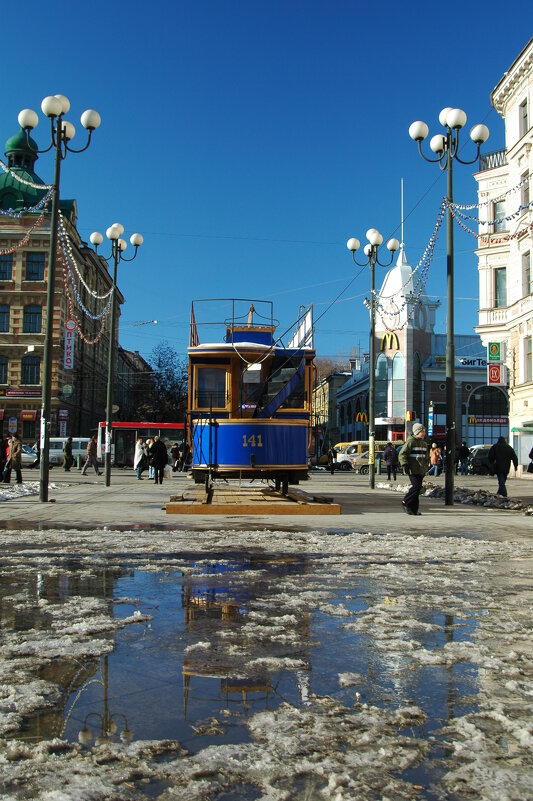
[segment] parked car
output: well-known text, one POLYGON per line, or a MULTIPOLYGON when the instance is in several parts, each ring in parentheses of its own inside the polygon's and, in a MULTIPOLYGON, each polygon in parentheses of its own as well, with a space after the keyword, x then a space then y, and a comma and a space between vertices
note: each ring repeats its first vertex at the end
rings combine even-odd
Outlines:
POLYGON ((34 449, 30 446, 26 444, 22 444, 21 464, 23 468, 32 467, 35 463, 37 455, 34 449))
MULTIPOLYGON (((369 451, 367 450, 359 455, 357 462, 357 472, 364 475, 368 474, 369 470, 369 451)), ((377 462, 378 456, 381 456, 381 452, 375 451, 374 458, 375 464, 377 468, 377 462)))
POLYGON ((479 445, 475 445, 470 448, 470 456, 468 462, 468 472, 472 474, 489 475, 488 454, 493 444, 481 444, 479 445))

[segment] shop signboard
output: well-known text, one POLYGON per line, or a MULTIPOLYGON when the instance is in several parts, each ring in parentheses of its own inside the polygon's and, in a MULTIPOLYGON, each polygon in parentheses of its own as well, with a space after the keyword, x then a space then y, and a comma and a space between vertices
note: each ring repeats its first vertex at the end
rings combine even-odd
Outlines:
POLYGON ((74 348, 75 332, 77 328, 77 322, 72 319, 68 319, 65 323, 64 350, 64 368, 71 370, 74 366, 74 348))
POLYGON ((487 382, 489 386, 501 385, 505 385, 507 383, 505 366, 500 363, 489 363, 487 373, 487 382))
POLYGON ((502 343, 498 342, 489 342, 487 346, 487 359, 489 363, 497 363, 503 361, 504 359, 502 343))
POLYGON ((13 434, 17 433, 18 427, 18 421, 16 417, 13 416, 9 418, 8 425, 8 433, 13 434))

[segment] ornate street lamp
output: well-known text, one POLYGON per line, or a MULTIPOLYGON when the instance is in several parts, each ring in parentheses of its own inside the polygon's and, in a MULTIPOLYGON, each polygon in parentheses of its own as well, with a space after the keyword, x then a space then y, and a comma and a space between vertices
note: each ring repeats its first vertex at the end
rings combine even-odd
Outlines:
POLYGON ((119 735, 122 742, 128 745, 133 739, 133 732, 128 726, 128 722, 126 716, 121 713, 110 713, 106 710, 105 715, 95 712, 89 712, 84 719, 82 728, 78 734, 78 742, 87 747, 95 736, 95 746, 99 746, 105 744, 110 738, 116 734, 118 729, 115 718, 120 717, 124 722, 124 726, 119 735), (96 737, 87 725, 87 721, 92 717, 96 718, 99 722, 100 733, 96 737))
MULTIPOLYGON (((111 453, 112 431, 113 399, 115 359, 115 349, 114 345, 116 317, 116 305, 115 301, 118 263, 122 261, 131 262, 136 258, 139 248, 143 242, 143 236, 139 233, 133 233, 129 240, 136 250, 131 258, 125 258, 123 254, 127 247, 127 242, 120 237, 124 232, 124 227, 119 223, 115 223, 107 229, 106 234, 111 243, 111 254, 107 257, 103 257, 108 263, 112 261, 113 265, 113 277, 111 299, 111 315, 109 337, 107 392, 106 415, 105 471, 105 485, 109 488, 111 481, 111 453)), ((98 246, 103 242, 103 235, 98 232, 93 232, 89 237, 97 253, 98 246)))
POLYGON ((367 258, 367 262, 359 263, 355 257, 355 252, 360 248, 360 241, 355 238, 350 238, 347 243, 347 247, 351 252, 354 263, 361 267, 370 266, 371 282, 370 313, 370 363, 369 386, 369 485, 371 489, 375 489, 375 264, 386 267, 391 264, 395 253, 400 247, 399 241, 395 238, 391 238, 387 243, 387 248, 391 253, 391 259, 386 263, 379 261, 378 250, 383 241, 383 237, 376 229, 372 228, 367 231, 366 236, 369 242, 364 248, 364 253, 367 258))
POLYGON ((73 124, 63 118, 70 108, 70 102, 64 95, 46 96, 41 103, 42 112, 50 119, 51 131, 51 141, 49 146, 44 150, 35 149, 31 144, 30 133, 37 125, 39 121, 37 114, 31 109, 23 109, 18 116, 18 122, 25 131, 28 146, 36 153, 45 153, 55 147, 55 158, 49 251, 46 323, 43 362, 42 391, 42 405, 40 435, 40 502, 48 502, 50 420, 51 402, 52 355, 53 335, 53 318, 57 237, 60 191, 60 171, 61 163, 69 153, 81 153, 89 147, 93 131, 99 127, 101 121, 99 113, 90 109, 83 112, 80 123, 88 130, 88 140, 84 147, 77 149, 72 148, 69 144, 75 136, 75 129, 73 124))
POLYGON ((439 113, 439 122, 444 126, 446 133, 433 136, 430 141, 430 147, 437 158, 428 158, 423 154, 421 143, 428 136, 429 130, 424 121, 414 121, 409 128, 409 135, 417 143, 420 154, 425 161, 438 163, 442 171, 446 170, 447 174, 447 333, 446 360, 446 452, 445 475, 445 505, 454 505, 454 462, 456 443, 455 361, 454 324, 454 252, 452 207, 453 199, 453 165, 454 159, 463 164, 472 164, 479 160, 481 145, 489 138, 489 130, 484 124, 477 124, 470 130, 470 137, 477 147, 477 152, 474 158, 468 161, 459 156, 459 134, 467 119, 466 113, 461 109, 446 107, 439 113))

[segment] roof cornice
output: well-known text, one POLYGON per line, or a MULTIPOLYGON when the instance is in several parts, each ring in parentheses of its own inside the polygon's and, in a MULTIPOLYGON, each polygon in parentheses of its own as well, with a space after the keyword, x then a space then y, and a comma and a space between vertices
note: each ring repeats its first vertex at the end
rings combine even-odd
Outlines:
POLYGON ((533 36, 505 73, 493 90, 491 94, 491 102, 496 111, 502 116, 505 116, 505 106, 520 82, 530 73, 533 71, 533 36))

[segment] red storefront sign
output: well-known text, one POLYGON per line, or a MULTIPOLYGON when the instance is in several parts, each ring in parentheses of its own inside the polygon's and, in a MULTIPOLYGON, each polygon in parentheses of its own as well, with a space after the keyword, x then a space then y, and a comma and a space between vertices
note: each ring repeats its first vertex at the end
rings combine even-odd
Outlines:
POLYGON ((36 410, 22 410, 19 414, 19 420, 25 422, 31 422, 35 421, 36 417, 36 410))
POLYGON ((70 319, 65 322, 64 351, 64 369, 73 369, 74 365, 74 342, 75 332, 77 328, 76 320, 70 319))

